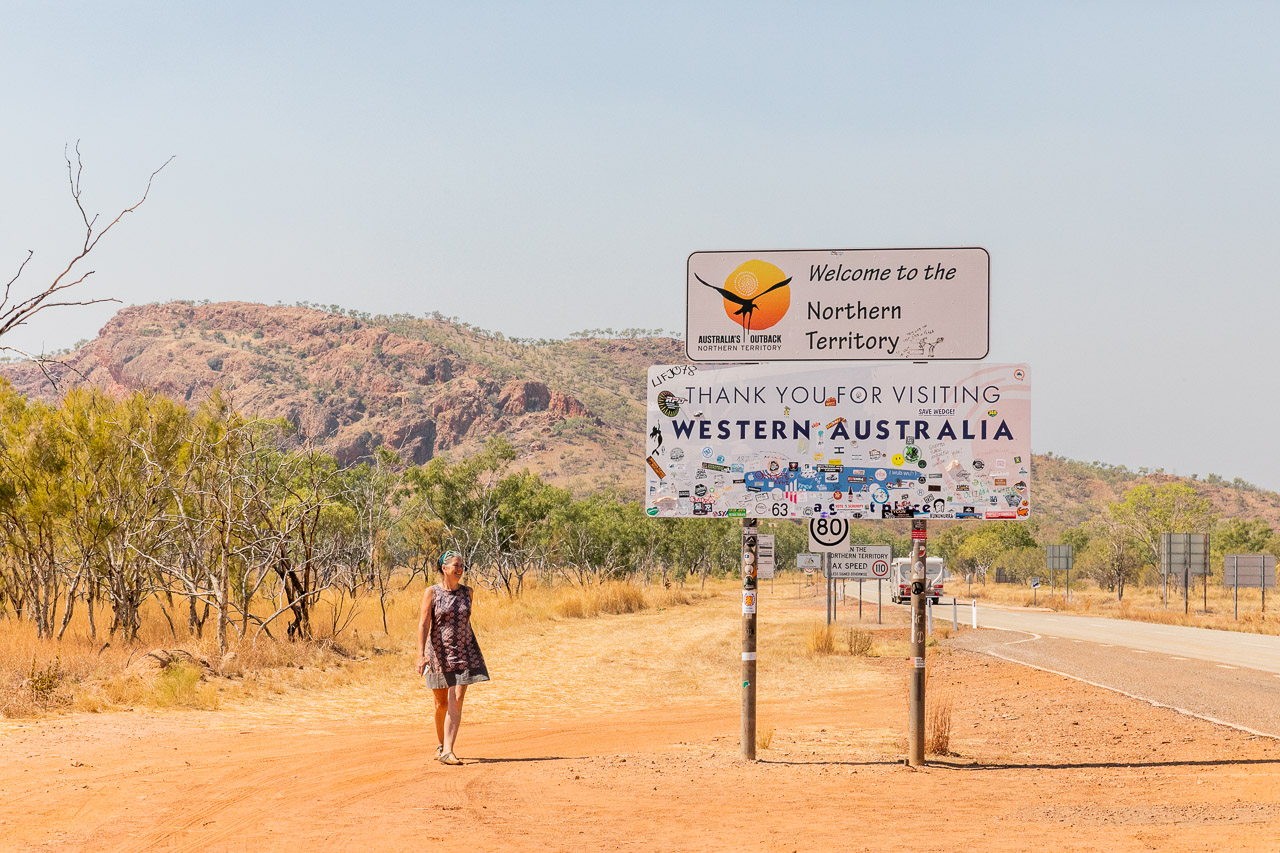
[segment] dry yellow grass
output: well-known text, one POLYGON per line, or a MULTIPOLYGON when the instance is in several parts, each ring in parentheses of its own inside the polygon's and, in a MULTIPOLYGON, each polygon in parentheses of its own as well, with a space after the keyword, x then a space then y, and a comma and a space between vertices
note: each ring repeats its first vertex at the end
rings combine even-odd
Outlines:
POLYGON ((806 637, 805 644, 806 652, 810 655, 829 655, 835 653, 835 639, 834 628, 830 625, 814 624, 810 629, 806 637))
MULTIPOLYGON (((29 717, 60 709, 99 712, 135 707, 212 709, 225 700, 270 698, 290 690, 341 686, 353 677, 353 662, 385 655, 412 653, 424 583, 420 579, 387 598, 385 631, 377 599, 324 598, 311 614, 317 638, 295 643, 248 631, 243 638, 232 632, 231 655, 223 662, 216 651, 211 620, 200 638, 191 635, 179 624, 176 638, 156 605, 145 607, 138 643, 126 646, 120 639, 89 639, 86 614, 78 613, 63 640, 39 639, 31 623, 0 619, 0 717, 29 717), (173 664, 156 673, 129 672, 129 667, 150 649, 184 649, 198 662, 173 664), (335 638, 334 627, 346 623, 346 629, 335 638)), ((614 582, 586 587, 534 586, 515 599, 477 588, 473 624, 480 635, 499 636, 535 623, 635 612, 684 605, 707 594, 614 582)), ((99 613, 98 625, 110 624, 106 613, 99 613)), ((274 632, 283 633, 283 621, 274 632)))
POLYGON ((926 753, 935 755, 946 756, 951 754, 952 704, 951 699, 946 696, 934 698, 929 704, 926 722, 926 732, 925 749, 926 753))

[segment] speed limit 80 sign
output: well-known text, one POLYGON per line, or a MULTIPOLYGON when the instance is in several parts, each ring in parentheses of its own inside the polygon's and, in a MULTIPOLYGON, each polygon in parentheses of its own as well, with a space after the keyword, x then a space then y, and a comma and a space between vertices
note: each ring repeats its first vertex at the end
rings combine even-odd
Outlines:
POLYGON ((848 520, 837 518, 815 518, 809 520, 809 551, 830 552, 848 552, 849 524, 848 520))

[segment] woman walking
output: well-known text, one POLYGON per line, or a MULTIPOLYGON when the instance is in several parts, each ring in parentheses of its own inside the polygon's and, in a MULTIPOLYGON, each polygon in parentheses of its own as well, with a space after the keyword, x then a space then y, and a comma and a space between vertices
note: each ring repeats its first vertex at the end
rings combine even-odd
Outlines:
POLYGON ((424 675, 434 695, 438 759, 445 764, 458 765, 463 763, 453 752, 461 720, 462 706, 468 685, 490 679, 470 622, 473 600, 472 589, 461 582, 465 569, 462 557, 457 551, 448 550, 441 555, 437 564, 442 576, 441 582, 428 588, 423 596, 418 632, 418 675, 424 675))

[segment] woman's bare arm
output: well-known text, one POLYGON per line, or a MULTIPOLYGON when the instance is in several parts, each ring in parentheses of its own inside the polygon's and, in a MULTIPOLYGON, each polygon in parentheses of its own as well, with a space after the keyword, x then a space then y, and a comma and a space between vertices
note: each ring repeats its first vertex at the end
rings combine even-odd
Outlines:
POLYGON ((417 642, 418 654, 417 672, 421 676, 427 665, 426 646, 430 625, 434 587, 428 587, 424 593, 420 611, 417 642))

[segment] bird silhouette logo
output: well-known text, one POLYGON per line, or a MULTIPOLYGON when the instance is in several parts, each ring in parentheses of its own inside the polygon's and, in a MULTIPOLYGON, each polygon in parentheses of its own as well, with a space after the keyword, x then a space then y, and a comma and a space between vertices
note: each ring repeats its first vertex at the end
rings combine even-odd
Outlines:
POLYGON ((703 285, 716 291, 722 296, 726 315, 740 325, 745 332, 770 328, 784 317, 790 305, 790 284, 792 279, 776 266, 767 262, 753 259, 745 262, 732 271, 726 279, 723 288, 712 285, 695 273, 695 278, 703 285))

